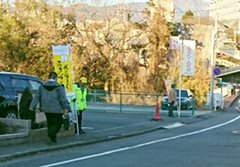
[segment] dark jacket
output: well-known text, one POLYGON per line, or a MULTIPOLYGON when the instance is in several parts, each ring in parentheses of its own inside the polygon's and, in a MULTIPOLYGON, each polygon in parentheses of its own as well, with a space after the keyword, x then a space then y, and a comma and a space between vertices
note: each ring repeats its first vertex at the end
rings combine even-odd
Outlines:
POLYGON ((30 110, 35 110, 36 107, 39 102, 40 104, 40 111, 46 113, 59 113, 63 114, 64 113, 64 109, 68 109, 69 107, 69 105, 66 96, 64 87, 58 83, 54 81, 49 81, 40 86, 32 101, 30 106, 30 110))

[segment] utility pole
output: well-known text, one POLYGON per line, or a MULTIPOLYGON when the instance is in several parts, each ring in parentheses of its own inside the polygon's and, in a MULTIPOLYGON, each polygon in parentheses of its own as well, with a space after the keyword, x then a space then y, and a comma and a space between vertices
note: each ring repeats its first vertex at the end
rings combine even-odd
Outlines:
POLYGON ((180 55, 179 60, 180 58, 179 62, 180 60, 179 71, 179 96, 178 105, 177 103, 178 107, 178 117, 180 117, 181 111, 181 97, 182 81, 182 63, 183 59, 182 61, 184 54, 184 35, 185 31, 183 30, 184 26, 183 26, 179 29, 178 30, 180 33, 181 31, 181 39, 180 37, 181 41, 180 55))
POLYGON ((178 105, 177 103, 178 107, 178 117, 180 117, 181 111, 181 96, 182 82, 182 62, 184 51, 184 44, 183 33, 182 36, 182 40, 181 45, 182 43, 181 47, 180 52, 181 50, 180 56, 180 60, 179 75, 179 96, 178 105))
POLYGON ((215 29, 216 30, 212 31, 212 53, 211 64, 212 68, 211 73, 211 81, 210 96, 210 110, 212 109, 213 105, 214 89, 214 82, 215 76, 213 72, 214 68, 215 68, 216 60, 216 47, 217 41, 216 43, 217 38, 218 24, 218 12, 215 19, 215 29))

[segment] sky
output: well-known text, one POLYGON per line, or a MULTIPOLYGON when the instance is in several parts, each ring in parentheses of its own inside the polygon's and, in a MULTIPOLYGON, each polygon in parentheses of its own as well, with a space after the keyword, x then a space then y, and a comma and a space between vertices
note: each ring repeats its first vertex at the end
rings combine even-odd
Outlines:
MULTIPOLYGON (((92 5, 101 6, 104 4, 107 5, 117 4, 121 2, 129 3, 132 2, 149 2, 149 0, 67 0, 67 3, 68 2, 70 2, 70 4, 80 3, 84 3, 92 5)), ((58 1, 56 2, 60 3, 64 1, 66 2, 66 1, 66 0, 47 0, 49 2, 54 2, 58 1)), ((202 0, 209 3, 211 1, 209 0, 202 0)), ((11 2, 9 3, 16 1, 14 0, 9 0, 11 2)), ((1 1, 6 2, 7 0, 3 0, 1 1)))
MULTIPOLYGON (((150 0, 125 0, 125 3, 134 2, 148 2, 150 0)), ((202 1, 209 2, 210 2, 210 0, 204 0, 202 1)), ((117 0, 120 1, 122 0, 117 0)))
MULTIPOLYGON (((107 5, 116 4, 122 2, 128 3, 133 2, 149 2, 149 0, 82 0, 83 1, 88 3, 89 4, 95 4, 101 5, 106 3, 102 3, 103 2, 106 2, 107 5), (102 2, 100 4, 97 3, 100 1, 102 2)), ((211 1, 209 0, 202 0, 209 3, 211 1)))
MULTIPOLYGON (((116 4, 117 2, 118 1, 118 3, 122 1, 125 1, 125 3, 134 2, 148 2, 149 0, 113 0, 116 4)), ((202 0, 209 3, 211 1, 209 0, 202 0)), ((112 0, 110 0, 110 1, 111 1, 112 0)))

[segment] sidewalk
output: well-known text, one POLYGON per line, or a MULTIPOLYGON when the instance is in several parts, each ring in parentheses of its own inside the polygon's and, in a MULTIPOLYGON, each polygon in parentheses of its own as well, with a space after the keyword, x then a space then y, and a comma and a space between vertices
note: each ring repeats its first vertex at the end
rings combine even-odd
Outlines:
MULTIPOLYGON (((161 116, 162 121, 150 121, 154 116, 153 114, 149 114, 113 113, 86 113, 85 119, 88 124, 93 127, 83 127, 84 131, 86 131, 86 134, 78 135, 71 136, 62 138, 58 138, 58 142, 55 144, 50 144, 48 139, 42 141, 26 143, 16 145, 4 146, 0 147, 0 161, 3 161, 21 157, 33 155, 42 152, 47 152, 67 148, 87 145, 112 140, 139 135, 158 130, 165 128, 168 129, 172 127, 180 126, 184 124, 188 124, 199 121, 203 119, 200 115, 209 115, 206 113, 214 113, 210 111, 196 111, 194 116, 190 115, 184 115, 180 117, 171 118, 166 116, 161 116), (94 114, 97 118, 91 119, 91 116, 94 114), (103 118, 106 117, 106 119, 102 120, 96 120, 99 118, 103 118), (95 122, 98 121, 98 124, 95 122)), ((177 113, 175 110, 175 114, 177 117, 177 113)))
POLYGON ((233 94, 235 95, 228 96, 224 98, 224 107, 227 108, 231 106, 231 104, 240 96, 237 94, 233 94))

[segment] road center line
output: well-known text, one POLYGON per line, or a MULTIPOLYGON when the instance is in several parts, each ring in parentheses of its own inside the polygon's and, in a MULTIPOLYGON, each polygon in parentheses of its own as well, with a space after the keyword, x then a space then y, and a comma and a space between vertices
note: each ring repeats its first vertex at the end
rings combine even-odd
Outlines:
POLYGON ((161 139, 148 142, 132 146, 128 147, 126 147, 109 151, 108 151, 101 153, 91 155, 78 158, 73 159, 60 162, 50 164, 41 166, 39 167, 51 167, 66 164, 78 161, 80 161, 93 158, 107 155, 115 153, 137 148, 146 146, 161 142, 166 141, 167 141, 180 138, 197 134, 201 133, 224 126, 233 122, 239 119, 240 119, 240 114, 239 116, 231 120, 221 124, 216 125, 211 127, 196 131, 184 134, 171 137, 161 139))

